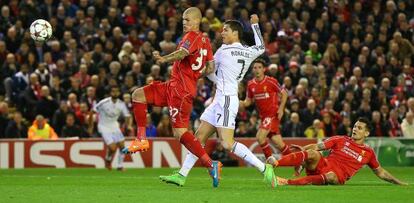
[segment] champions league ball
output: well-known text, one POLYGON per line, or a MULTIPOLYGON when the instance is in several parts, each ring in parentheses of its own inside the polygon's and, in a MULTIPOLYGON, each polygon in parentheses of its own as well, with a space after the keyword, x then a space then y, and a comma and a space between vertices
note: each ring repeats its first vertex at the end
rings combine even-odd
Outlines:
POLYGON ((52 35, 52 27, 48 21, 42 19, 38 19, 31 24, 30 29, 31 38, 37 42, 43 42, 48 40, 52 35))

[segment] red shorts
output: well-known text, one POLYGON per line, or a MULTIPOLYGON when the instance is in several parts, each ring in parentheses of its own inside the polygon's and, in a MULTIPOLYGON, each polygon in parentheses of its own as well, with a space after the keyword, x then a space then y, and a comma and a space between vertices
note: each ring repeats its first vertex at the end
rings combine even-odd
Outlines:
POLYGON ((280 130, 279 125, 280 127, 280 122, 278 118, 276 117, 263 117, 262 120, 261 124, 259 128, 265 129, 270 131, 269 136, 278 135, 280 134, 280 130))
POLYGON ((185 91, 180 90, 178 87, 174 87, 168 82, 164 82, 154 81, 153 83, 144 87, 145 96, 147 101, 147 104, 162 107, 168 106, 169 110, 170 118, 173 128, 189 128, 190 115, 192 111, 193 101, 193 96, 185 91))
POLYGON ((329 172, 334 172, 336 175, 338 179, 339 184, 344 184, 346 180, 346 179, 342 174, 340 171, 341 171, 335 162, 331 161, 324 157, 321 157, 316 167, 313 171, 306 169, 306 172, 308 176, 311 175, 321 175, 325 174, 329 172))

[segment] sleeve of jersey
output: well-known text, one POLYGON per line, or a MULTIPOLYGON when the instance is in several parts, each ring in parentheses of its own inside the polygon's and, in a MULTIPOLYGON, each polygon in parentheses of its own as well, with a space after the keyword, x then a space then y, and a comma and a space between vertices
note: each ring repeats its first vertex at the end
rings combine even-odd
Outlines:
POLYGON ((196 36, 194 32, 190 32, 186 34, 185 34, 181 42, 180 48, 182 48, 188 51, 189 54, 191 54, 195 52, 197 49, 197 45, 196 47, 195 40, 196 36))
POLYGON ((380 165, 378 161, 377 157, 374 152, 371 153, 373 154, 371 158, 371 159, 368 164, 368 166, 372 169, 377 169, 380 165))
POLYGON ((130 117, 131 115, 125 103, 123 103, 122 108, 122 112, 125 117, 130 117))
POLYGON ((331 137, 327 139, 323 142, 325 147, 325 149, 330 149, 334 147, 337 143, 338 142, 342 139, 344 139, 340 136, 334 136, 332 137, 331 137))
POLYGON ((96 104, 92 107, 92 110, 95 112, 99 112, 99 109, 102 104, 102 101, 104 100, 102 100, 96 104))
POLYGON ((251 47, 250 48, 254 55, 257 57, 265 52, 265 46, 264 42, 260 29, 259 24, 253 24, 251 25, 253 32, 255 41, 255 45, 251 47))
POLYGON ((271 82, 274 87, 276 91, 276 92, 280 93, 283 88, 281 87, 279 83, 276 79, 272 78, 271 82))

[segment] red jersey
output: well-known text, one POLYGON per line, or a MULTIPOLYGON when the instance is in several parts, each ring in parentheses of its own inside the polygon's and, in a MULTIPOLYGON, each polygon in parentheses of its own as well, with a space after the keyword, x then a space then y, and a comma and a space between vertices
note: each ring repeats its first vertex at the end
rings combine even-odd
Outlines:
POLYGON ((335 171, 342 174, 336 174, 348 180, 366 163, 371 169, 376 169, 380 166, 374 151, 372 148, 365 144, 361 145, 354 142, 353 138, 346 136, 334 136, 324 141, 325 148, 332 150, 327 158, 328 162, 335 166, 335 171))
POLYGON ((185 34, 178 46, 177 49, 183 48, 189 52, 189 55, 181 60, 174 62, 172 71, 171 76, 170 85, 173 87, 177 87, 178 91, 182 91, 191 94, 194 98, 196 95, 196 84, 207 61, 214 61, 211 45, 208 37, 204 36, 202 32, 196 32, 192 31, 185 34))
POLYGON ((247 92, 246 96, 251 99, 255 99, 256 106, 259 112, 259 116, 262 118, 267 117, 272 117, 277 116, 277 113, 279 104, 279 100, 278 95, 282 89, 280 85, 277 80, 266 75, 262 81, 258 81, 255 79, 250 80, 248 83, 247 92))

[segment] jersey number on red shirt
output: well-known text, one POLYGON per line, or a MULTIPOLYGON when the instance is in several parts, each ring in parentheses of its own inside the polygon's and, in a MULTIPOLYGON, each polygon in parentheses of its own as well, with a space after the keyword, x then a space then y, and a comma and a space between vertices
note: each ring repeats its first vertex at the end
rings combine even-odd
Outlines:
POLYGON ((193 71, 194 70, 195 71, 200 69, 203 61, 203 57, 206 56, 207 56, 207 50, 205 49, 200 49, 199 54, 200 52, 200 56, 196 58, 196 64, 192 64, 191 66, 193 71))

